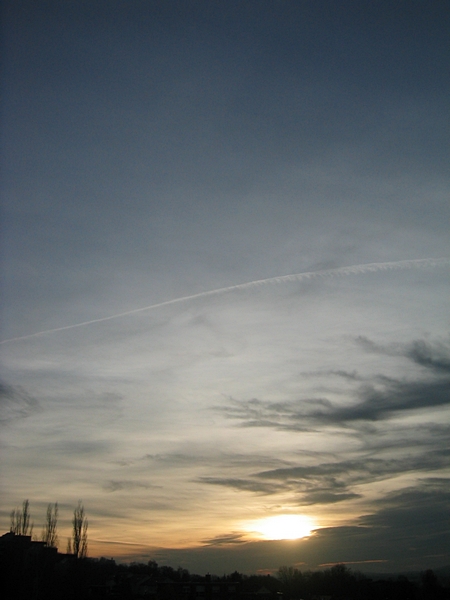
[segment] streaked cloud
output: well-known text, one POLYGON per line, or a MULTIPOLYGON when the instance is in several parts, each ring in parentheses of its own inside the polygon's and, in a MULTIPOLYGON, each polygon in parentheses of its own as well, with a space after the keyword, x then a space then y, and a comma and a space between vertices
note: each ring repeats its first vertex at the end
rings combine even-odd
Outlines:
POLYGON ((450 248, 448 232, 450 187, 447 55, 448 29, 442 3, 368 3, 364 10, 356 3, 270 1, 181 3, 176 1, 68 3, 6 0, 4 14, 2 234, 2 381, 1 394, 2 496, 0 525, 8 530, 10 510, 28 497, 37 528, 50 501, 60 504, 61 539, 70 533, 72 510, 81 497, 90 523, 90 552, 129 561, 154 559, 202 573, 277 569, 280 564, 301 564, 304 569, 340 562, 388 571, 433 568, 450 562, 442 524, 447 505, 450 363, 448 315, 450 248), (310 538, 288 543, 255 540, 246 524, 282 515, 297 515, 318 524, 310 538))
POLYGON ((2 425, 6 425, 11 421, 24 418, 40 410, 39 402, 25 391, 25 390, 18 386, 13 386, 0 382, 0 421, 2 425))

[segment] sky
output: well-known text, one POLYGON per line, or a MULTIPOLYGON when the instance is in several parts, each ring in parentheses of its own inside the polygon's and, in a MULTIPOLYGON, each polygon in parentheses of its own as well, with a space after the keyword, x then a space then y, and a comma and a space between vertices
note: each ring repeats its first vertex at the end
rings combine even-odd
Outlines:
POLYGON ((297 0, 39 0, 5 0, 3 10, 1 242, 1 531, 9 531, 10 511, 29 498, 35 534, 40 535, 48 503, 58 502, 60 550, 65 551, 73 510, 81 499, 89 522, 89 555, 181 566, 195 573, 274 572, 283 564, 306 570, 344 562, 353 570, 387 572, 436 568, 450 564, 450 411, 450 294, 449 47, 450 6, 440 0, 297 0), (287 532, 276 517, 289 520, 287 532))

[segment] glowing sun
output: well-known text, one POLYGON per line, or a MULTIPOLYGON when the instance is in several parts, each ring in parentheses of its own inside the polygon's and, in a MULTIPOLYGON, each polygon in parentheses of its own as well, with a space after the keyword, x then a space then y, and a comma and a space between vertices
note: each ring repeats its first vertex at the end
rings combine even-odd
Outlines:
POLYGON ((290 514, 292 515, 282 515, 270 517, 252 522, 246 529, 260 534, 264 539, 269 540, 298 539, 308 537, 315 526, 312 520, 308 516, 290 514))

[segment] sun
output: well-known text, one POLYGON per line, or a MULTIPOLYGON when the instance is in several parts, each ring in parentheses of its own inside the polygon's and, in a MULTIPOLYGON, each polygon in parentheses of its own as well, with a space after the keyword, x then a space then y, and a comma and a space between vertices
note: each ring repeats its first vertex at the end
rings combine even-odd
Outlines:
POLYGON ((286 514, 266 518, 254 521, 248 524, 247 530, 260 535, 263 539, 270 540, 288 540, 299 539, 310 536, 312 529, 316 528, 311 518, 303 515, 291 514, 286 514))

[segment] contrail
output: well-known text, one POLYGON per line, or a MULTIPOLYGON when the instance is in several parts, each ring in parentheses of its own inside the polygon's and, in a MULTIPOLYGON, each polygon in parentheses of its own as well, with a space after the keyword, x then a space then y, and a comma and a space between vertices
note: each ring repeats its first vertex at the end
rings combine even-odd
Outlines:
POLYGON ((63 331, 128 316, 166 306, 215 295, 219 295, 238 290, 244 290, 259 286, 264 286, 270 284, 280 284, 290 282, 299 282, 310 279, 363 274, 374 272, 418 268, 425 268, 446 265, 450 265, 450 258, 428 258, 388 262, 368 263, 330 269, 286 275, 268 278, 216 289, 161 302, 144 307, 100 318, 60 327, 49 329, 26 335, 7 339, 0 342, 2 344, 28 339, 39 336, 63 331))

